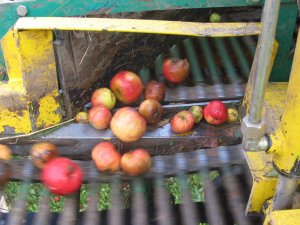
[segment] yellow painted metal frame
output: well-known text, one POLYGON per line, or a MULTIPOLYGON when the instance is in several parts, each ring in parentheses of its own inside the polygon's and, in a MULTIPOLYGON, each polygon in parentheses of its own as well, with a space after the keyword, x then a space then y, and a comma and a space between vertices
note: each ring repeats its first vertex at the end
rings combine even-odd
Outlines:
POLYGON ((296 209, 292 210, 286 210, 274 211, 270 213, 271 214, 267 216, 265 220, 264 225, 295 225, 300 224, 300 220, 299 217, 300 213, 300 209, 296 209))
MULTIPOLYGON (((272 162, 272 156, 263 151, 259 151, 255 152, 245 152, 245 156, 253 178, 253 183, 246 210, 248 214, 257 214, 261 213, 265 201, 273 197, 275 192, 277 181, 277 174, 274 170, 272 162)), ((285 82, 280 83, 269 83, 267 87, 265 95, 264 112, 264 118, 267 122, 267 129, 268 133, 274 132, 277 128, 283 109, 283 105, 285 101, 286 92, 288 84, 285 82)))
POLYGON ((59 123, 61 119, 59 100, 58 87, 56 76, 56 68, 53 48, 52 43, 53 38, 51 31, 35 31, 17 32, 10 30, 5 36, 1 42, 2 47, 6 63, 6 68, 9 75, 9 79, 8 83, 0 83, 0 133, 10 134, 21 133, 28 133, 32 131, 59 123))
POLYGON ((91 31, 127 32, 136 33, 168 34, 171 35, 202 36, 212 36, 217 37, 251 35, 257 35, 261 33, 261 23, 208 23, 186 22, 174 21, 152 20, 127 19, 105 18, 86 18, 42 17, 33 18, 27 17, 18 20, 14 27, 14 30, 28 30, 26 29, 35 30, 68 30, 91 31))
POLYGON ((53 35, 51 31, 56 30, 104 31, 117 32, 150 33, 161 34, 195 36, 227 36, 258 35, 261 31, 261 23, 202 23, 152 20, 122 19, 92 18, 39 17, 35 18, 25 17, 27 18, 20 18, 12 29, 6 35, 1 41, 9 79, 8 84, 0 83, 0 133, 14 134, 19 133, 26 133, 59 123, 62 119, 61 112, 61 107, 59 103, 58 84, 56 73, 54 52, 52 44, 53 35))
MULTIPOLYGON (((299 178, 299 172, 300 146, 300 95, 299 91, 300 81, 300 35, 298 35, 297 44, 295 52, 291 74, 289 83, 269 83, 266 90, 263 115, 267 125, 267 130, 271 137, 273 143, 271 149, 267 152, 260 151, 254 152, 244 152, 253 177, 253 184, 247 207, 247 214, 265 212, 266 216, 264 225, 274 224, 281 225, 300 224, 299 215, 300 217, 300 210, 288 210, 272 211, 272 199, 274 196, 277 183, 278 172, 287 176, 299 178)), ((244 106, 248 109, 252 90, 248 86, 244 102, 244 106)), ((251 81, 247 84, 250 85, 251 81)))
POLYGON ((279 172, 285 175, 292 177, 300 177, 300 157, 300 95, 299 91, 300 83, 300 35, 298 35, 297 43, 294 56, 290 79, 285 102, 284 109, 280 125, 272 137, 273 146, 268 152, 273 154, 273 159, 274 165, 279 172))

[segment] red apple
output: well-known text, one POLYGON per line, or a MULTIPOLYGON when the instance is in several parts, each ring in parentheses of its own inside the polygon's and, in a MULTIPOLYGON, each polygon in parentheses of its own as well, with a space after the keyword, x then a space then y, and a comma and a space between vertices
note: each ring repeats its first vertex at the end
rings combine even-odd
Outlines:
POLYGON ((202 107, 198 106, 192 106, 189 110, 192 114, 194 118, 195 122, 195 123, 199 123, 202 120, 203 116, 203 111, 202 107))
POLYGON ((147 99, 153 99, 159 102, 162 102, 164 100, 165 94, 165 88, 164 84, 156 81, 151 80, 153 81, 148 82, 145 87, 144 92, 144 98, 147 99))
POLYGON ((140 148, 133 151, 125 153, 122 157, 121 160, 121 167, 123 171, 127 174, 131 176, 137 176, 142 174, 149 170, 151 166, 151 157, 147 151, 144 149, 140 148))
POLYGON ((99 106, 95 106, 90 109, 88 117, 89 119, 90 124, 95 128, 100 130, 105 129, 109 126, 112 116, 112 115, 109 109, 106 107, 102 105, 97 105, 99 106))
POLYGON ((169 59, 165 59, 163 63, 163 74, 168 81, 172 83, 179 83, 183 81, 188 77, 189 73, 189 63, 186 59, 168 58, 169 59))
POLYGON ((41 180, 44 186, 45 186, 53 193, 59 195, 66 195, 71 194, 79 190, 81 186, 83 178, 83 173, 80 167, 76 163, 69 159, 61 157, 62 158, 57 158, 50 161, 45 165, 41 173, 41 180))
POLYGON ((116 112, 113 117, 110 124, 110 127, 112 131, 118 138, 124 142, 133 142, 139 140, 142 136, 146 130, 146 120, 134 109, 130 107, 123 107, 116 112))
POLYGON ((163 109, 160 103, 157 101, 153 99, 147 99, 140 104, 139 108, 139 112, 146 120, 148 124, 153 124, 158 122, 161 120, 162 112, 163 114, 163 109))
POLYGON ((228 111, 224 103, 218 100, 215 100, 210 102, 205 106, 204 111, 204 117, 205 119, 209 124, 218 125, 222 124, 226 122, 228 118, 228 111))
POLYGON ((96 166, 99 170, 99 171, 103 171, 116 172, 120 167, 120 162, 121 156, 119 152, 117 150, 114 145, 109 142, 104 142, 97 144, 92 150, 92 158, 96 166))
POLYGON ((116 98, 112 91, 108 88, 100 88, 93 92, 91 99, 91 102, 92 106, 102 105, 106 106, 110 110, 114 108, 116 103, 116 98))
POLYGON ((126 104, 130 104, 135 102, 136 101, 141 97, 143 89, 143 85, 141 80, 138 75, 132 72, 128 71, 122 71, 118 73, 111 79, 110 83, 110 87, 113 92, 119 101, 126 104))
POLYGON ((170 122, 171 128, 174 133, 181 134, 186 133, 191 131, 193 127, 195 122, 193 117, 192 113, 186 110, 183 110, 178 113, 172 118, 170 122))

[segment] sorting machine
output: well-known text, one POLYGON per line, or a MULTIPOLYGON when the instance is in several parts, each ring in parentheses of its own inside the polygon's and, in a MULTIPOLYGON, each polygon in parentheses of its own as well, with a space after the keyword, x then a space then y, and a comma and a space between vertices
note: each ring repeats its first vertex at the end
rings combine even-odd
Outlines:
MULTIPOLYGON (((300 224, 299 219, 300 212, 297 204, 299 176, 299 118, 300 100, 298 93, 300 78, 300 37, 297 38, 297 2, 292 0, 178 1, 39 1, 11 1, 1 0, 0 4, 2 61, 0 91, 0 143, 9 145, 15 156, 1 171, 6 171, 8 166, 11 172, 11 181, 21 181, 18 193, 8 213, 2 213, 0 219, 5 224, 89 224, 133 224, 137 225, 150 224, 168 225, 175 224, 286 224, 300 224), (109 129, 102 131, 96 130, 89 125, 76 123, 73 118, 77 111, 90 107, 88 101, 90 94, 95 88, 106 85, 114 71, 133 67, 145 83, 152 79, 166 83, 167 90, 164 105, 164 120, 156 127, 149 127, 144 136, 134 144, 123 143, 114 136, 109 129), (89 201, 85 210, 79 211, 80 193, 65 197, 63 210, 58 213, 51 213, 49 204, 51 196, 48 190, 43 188, 39 192, 40 202, 37 212, 28 212, 26 208, 30 194, 30 183, 40 183, 39 172, 28 157, 29 148, 36 142, 49 141, 57 145, 61 154, 78 162, 84 172, 84 181, 88 189, 89 201), (139 177, 130 177, 120 172, 113 174, 99 173, 90 158, 91 150, 95 144, 105 140, 114 143, 122 153, 137 147, 144 147, 151 153, 153 165, 147 173, 139 177), (173 135, 167 120, 176 112, 194 105, 204 106, 211 100, 220 99, 229 107, 239 108, 241 121, 216 127, 201 121, 188 135, 173 135), (164 80, 161 70, 163 58, 169 56, 189 59, 191 66, 191 74, 187 81, 179 85, 171 84, 164 80), (130 53, 114 46, 125 44, 133 47, 147 38, 163 46, 149 58, 146 51, 136 51, 141 61, 117 65, 110 62, 130 53), (211 23, 203 21, 181 21, 181 15, 205 13, 218 10, 225 22, 211 23), (111 188, 110 205, 108 210, 98 211, 99 202, 97 186, 107 182, 111 188), (194 202, 189 181, 192 175, 199 175, 204 196, 201 202, 194 202), (173 195, 166 188, 166 180, 171 178, 177 179, 181 199, 180 204, 174 204, 173 195), (122 208, 121 194, 125 183, 130 187, 130 205, 122 208), (163 13, 174 10, 179 18, 166 21, 163 13), (143 13, 156 11, 163 19, 159 20, 143 13), (241 18, 242 21, 226 22, 232 9, 232 18, 241 18), (101 43, 106 45, 117 42, 105 49, 101 43), (211 177, 212 172, 216 172, 219 176, 211 177), (113 68, 106 65, 113 64, 113 68)), ((141 45, 146 46, 151 42, 143 41, 141 45)), ((2 195, 5 187, 1 187, 2 195)))

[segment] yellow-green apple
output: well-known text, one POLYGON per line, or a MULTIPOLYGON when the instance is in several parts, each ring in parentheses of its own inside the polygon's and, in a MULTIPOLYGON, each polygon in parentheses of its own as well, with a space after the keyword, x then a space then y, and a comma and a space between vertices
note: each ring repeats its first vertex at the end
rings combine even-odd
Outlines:
POLYGON ((108 88, 100 88, 93 92, 91 99, 91 102, 92 106, 102 105, 106 106, 110 110, 114 108, 116 103, 116 98, 113 92, 108 88))
POLYGON ((203 116, 203 110, 201 106, 194 106, 190 107, 189 111, 191 112, 194 118, 195 122, 195 123, 199 123, 202 120, 203 116))

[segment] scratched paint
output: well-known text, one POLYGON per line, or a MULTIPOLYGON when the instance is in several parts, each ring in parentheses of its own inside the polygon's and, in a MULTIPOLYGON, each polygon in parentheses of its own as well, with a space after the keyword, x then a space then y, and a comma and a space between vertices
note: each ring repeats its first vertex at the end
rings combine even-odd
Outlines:
POLYGON ((57 124, 60 122, 61 122, 62 117, 61 116, 57 111, 60 107, 60 106, 57 102, 55 97, 53 96, 58 96, 58 93, 54 91, 51 95, 41 98, 39 102, 39 115, 36 121, 36 124, 38 128, 46 127, 57 124))
POLYGON ((13 129, 17 134, 20 133, 27 133, 31 132, 31 125, 29 111, 27 110, 23 110, 18 112, 14 112, 7 110, 9 109, 5 109, 0 111, 0 133, 2 133, 5 131, 5 127, 9 127, 13 129))

